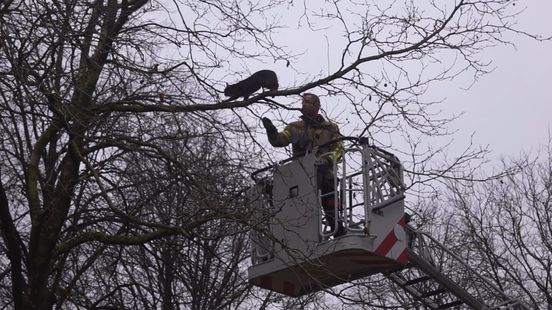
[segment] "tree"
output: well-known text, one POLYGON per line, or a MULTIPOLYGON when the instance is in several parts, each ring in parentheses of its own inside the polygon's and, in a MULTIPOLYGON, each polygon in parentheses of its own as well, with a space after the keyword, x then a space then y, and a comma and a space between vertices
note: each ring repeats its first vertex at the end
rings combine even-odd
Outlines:
MULTIPOLYGON (((305 1, 297 20, 311 30, 324 25, 344 32, 344 40, 336 42, 338 65, 302 84, 236 101, 221 101, 223 67, 242 66, 252 59, 294 62, 302 59, 283 47, 285 42, 276 41, 276 32, 285 30, 282 9, 298 4, 286 1, 229 2, 225 1, 71 0, 64 1, 6 0, 0 4, 0 159, 0 213, 2 277, 0 296, 10 296, 6 304, 25 309, 63 308, 67 305, 100 306, 104 301, 125 303, 130 296, 143 296, 143 305, 168 296, 163 305, 170 308, 172 292, 167 283, 164 293, 146 295, 146 286, 128 272, 119 273, 113 266, 131 267, 130 253, 141 253, 142 263, 167 257, 157 274, 166 283, 172 282, 162 268, 172 268, 173 246, 192 243, 200 249, 210 249, 210 234, 197 240, 198 233, 210 227, 231 227, 238 238, 249 224, 247 208, 237 212, 228 206, 239 205, 246 174, 259 165, 263 142, 256 139, 257 118, 273 109, 290 109, 277 100, 317 87, 321 95, 338 98, 348 103, 344 112, 354 111, 352 122, 363 125, 349 132, 369 135, 374 143, 399 149, 409 156, 410 186, 458 173, 469 179, 468 163, 481 157, 486 151, 469 148, 443 168, 432 168, 432 161, 446 150, 446 144, 437 150, 419 151, 421 138, 447 134, 446 127, 453 119, 434 112, 439 102, 424 99, 424 94, 435 81, 447 81, 466 71, 478 77, 488 66, 477 54, 491 44, 504 43, 501 35, 507 32, 521 33, 512 26, 517 14, 507 0, 477 1, 461 0, 446 4, 398 2, 350 3, 346 10, 339 1, 325 3, 323 7, 312 7, 305 1), (90 293, 80 284, 100 279, 98 272, 118 272, 90 293), (156 204, 185 198, 186 206, 174 221, 175 204, 165 210, 156 204), (384 139, 389 133, 403 138, 412 147, 406 150, 384 139), (215 173, 207 168, 214 164, 232 178, 211 178, 215 173), (442 56, 455 60, 447 63, 435 61, 442 56), (200 149, 208 144, 218 144, 218 148, 200 149)), ((223 239, 213 241, 217 250, 228 242, 223 239)))
POLYGON ((479 272, 490 279, 509 295, 520 299, 531 308, 547 308, 552 302, 551 288, 552 270, 552 262, 550 254, 552 250, 551 238, 552 234, 550 203, 552 196, 552 143, 545 147, 538 156, 526 154, 517 159, 503 161, 504 167, 514 167, 516 172, 499 179, 479 184, 449 184, 448 200, 461 224, 454 227, 456 234, 464 236, 464 243, 469 246, 472 253, 469 259, 479 272))
MULTIPOLYGON (((65 294, 58 294, 58 307, 66 303, 87 309, 104 307, 177 309, 184 305, 192 309, 209 309, 224 308, 230 305, 239 305, 247 295, 251 287, 243 276, 243 266, 249 252, 244 218, 249 218, 243 197, 239 192, 244 188, 242 171, 232 165, 220 145, 224 141, 215 137, 210 138, 208 132, 203 131, 200 140, 194 143, 190 133, 187 139, 158 141, 178 164, 166 161, 166 157, 159 157, 137 152, 123 155, 111 165, 106 163, 104 176, 112 185, 110 200, 127 214, 140 218, 143 222, 183 229, 195 225, 188 235, 180 236, 172 235, 146 243, 140 242, 129 243, 119 242, 107 247, 96 243, 84 244, 73 255, 69 254, 66 270, 75 270, 78 276, 70 272, 65 272, 60 284, 65 294), (198 189, 187 178, 201 178, 202 185, 198 189), (202 191, 211 193, 206 202, 202 191), (70 295, 71 290, 80 293, 70 295)), ((88 215, 80 217, 82 230, 89 223, 97 231, 113 231, 112 235, 138 236, 146 228, 133 225, 126 219, 113 218, 108 206, 102 205, 98 208, 85 208, 88 215)), ((143 131, 147 127, 143 121, 143 131)))
MULTIPOLYGON (((10 266, 11 300, 16 308, 50 308, 55 304, 68 298, 79 299, 86 297, 86 290, 74 290, 83 273, 94 264, 94 260, 106 253, 104 245, 138 245, 167 236, 178 235, 191 239, 199 226, 231 216, 218 205, 223 196, 210 195, 225 190, 235 196, 237 184, 209 184, 203 177, 209 170, 191 171, 193 166, 176 160, 173 154, 160 143, 167 140, 179 140, 184 142, 179 151, 197 152, 204 143, 228 143, 221 139, 208 139, 223 129, 231 132, 233 127, 212 113, 190 113, 183 121, 186 125, 170 122, 176 115, 155 115, 137 111, 124 113, 106 107, 120 100, 162 101, 156 87, 168 81, 185 83, 186 75, 178 73, 178 78, 167 78, 156 84, 156 78, 176 74, 181 65, 164 72, 153 72, 140 60, 143 52, 152 53, 155 42, 142 42, 143 35, 132 39, 136 32, 148 33, 151 26, 159 36, 168 28, 153 24, 134 25, 132 17, 156 9, 146 1, 71 2, 11 1, 2 3, 2 193, 2 236, 10 266), (154 164, 162 164, 172 169, 171 182, 185 183, 182 194, 188 194, 199 207, 188 209, 186 226, 179 226, 147 210, 155 198, 166 193, 171 188, 163 188, 138 199, 135 184, 124 182, 132 173, 129 167, 144 158, 159 159, 154 164), (200 128, 202 123, 210 124, 211 128, 200 128), (197 136, 201 137, 202 143, 194 143, 197 136), (223 188, 215 190, 211 186, 223 188)), ((229 169, 240 159, 229 156, 224 161, 226 175, 232 175, 229 169)), ((194 91, 182 95, 193 99, 194 91)), ((188 164, 202 157, 189 157, 188 164)), ((152 169, 143 169, 140 173, 149 173, 152 169)), ((207 158, 215 158, 212 151, 207 158)), ((93 299, 105 298, 100 294, 93 299)), ((223 137, 231 140, 231 134, 223 137)), ((139 183, 145 181, 142 174, 139 183)))

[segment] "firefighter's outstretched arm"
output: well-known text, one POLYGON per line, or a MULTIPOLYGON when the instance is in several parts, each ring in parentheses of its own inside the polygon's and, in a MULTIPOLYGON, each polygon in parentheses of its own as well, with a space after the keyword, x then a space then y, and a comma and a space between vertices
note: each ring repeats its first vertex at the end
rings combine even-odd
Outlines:
POLYGON ((272 146, 279 147, 288 146, 291 142, 291 134, 287 126, 282 132, 278 132, 277 128, 273 124, 271 120, 263 116, 262 121, 263 125, 267 133, 268 139, 272 146))

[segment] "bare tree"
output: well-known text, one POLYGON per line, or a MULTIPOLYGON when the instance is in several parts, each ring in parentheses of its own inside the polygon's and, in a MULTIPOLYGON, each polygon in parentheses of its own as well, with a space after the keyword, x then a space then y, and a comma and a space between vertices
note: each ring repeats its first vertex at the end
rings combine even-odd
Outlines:
MULTIPOLYGON (((78 224, 79 233, 103 231, 127 238, 127 243, 121 240, 108 247, 93 243, 80 245, 79 250, 69 254, 68 261, 60 286, 64 288, 58 294, 58 306, 68 303, 85 308, 108 306, 122 308, 154 308, 173 309, 185 306, 195 309, 225 308, 230 304, 238 305, 248 294, 250 287, 243 275, 245 259, 249 257, 246 220, 249 216, 241 191, 245 188, 243 172, 225 152, 223 139, 211 136, 207 131, 194 138, 191 129, 185 139, 158 138, 157 144, 167 152, 162 156, 152 156, 145 151, 119 155, 121 160, 113 160, 105 164, 105 171, 102 175, 112 204, 125 211, 123 217, 112 214, 109 205, 101 204, 84 208, 86 215, 74 213, 80 223, 67 226, 72 230, 78 224), (138 240, 134 241, 126 236, 137 236, 147 229, 134 224, 131 218, 139 218, 144 222, 190 231, 183 238, 174 234, 144 244, 138 240), (201 185, 194 184, 190 177, 201 179, 201 185), (77 276, 66 270, 79 270, 77 276), (209 192, 209 196, 202 195, 202 191, 209 192)), ((69 238, 66 243, 76 242, 69 238)))
POLYGON ((505 161, 503 165, 507 167, 515 167, 517 172, 496 180, 480 184, 454 184, 450 185, 449 204, 453 206, 461 225, 454 226, 456 233, 464 236, 464 241, 472 254, 467 258, 484 275, 494 282, 510 295, 519 298, 532 308, 549 308, 552 303, 551 287, 552 271, 552 246, 550 242, 552 234, 550 203, 552 196, 552 143, 545 147, 538 156, 527 154, 518 159, 505 161))
MULTIPOLYGON (((182 238, 177 244, 193 243, 193 249, 206 255, 227 245, 227 239, 208 241, 212 236, 196 241, 198 233, 210 227, 235 227, 227 223, 246 223, 247 210, 230 210, 221 202, 236 201, 243 183, 219 183, 208 168, 194 169, 201 156, 178 157, 180 152, 221 155, 210 163, 226 163, 218 169, 237 169, 242 177, 259 163, 250 152, 261 152, 256 137, 257 117, 274 108, 285 109, 279 98, 319 87, 323 95, 334 96, 348 102, 345 112, 353 111, 353 123, 363 124, 349 132, 369 135, 376 144, 401 148, 398 144, 391 145, 382 138, 391 133, 403 138, 412 147, 402 152, 412 158, 408 163, 412 184, 461 173, 460 178, 471 178, 468 164, 484 155, 485 151, 469 148, 442 168, 432 167, 433 159, 446 150, 446 144, 439 149, 419 152, 421 138, 447 134, 447 126, 453 119, 435 112, 439 102, 422 97, 434 81, 447 81, 468 70, 475 78, 485 72, 488 64, 478 58, 478 52, 490 45, 503 42, 504 32, 522 33, 512 28, 517 14, 506 0, 477 1, 461 0, 446 4, 401 2, 350 3, 351 7, 344 10, 340 1, 326 2, 324 7, 311 8, 306 1, 297 22, 311 28, 333 25, 346 36, 336 44, 338 65, 304 83, 285 89, 256 95, 242 101, 220 101, 224 68, 232 63, 246 64, 249 59, 300 62, 299 53, 293 57, 272 35, 284 29, 279 19, 293 1, 195 1, 101 0, 87 1, 5 0, 0 5, 0 228, 2 232, 0 296, 8 296, 7 305, 23 309, 63 308, 67 304, 89 307, 111 302, 123 307, 130 297, 141 297, 141 305, 170 307, 174 294, 169 271, 173 263, 175 238, 182 238), (143 261, 163 260, 155 276, 164 281, 149 286, 117 268, 122 261, 127 269, 131 253, 142 253, 143 261), (174 222, 175 208, 165 210, 157 204, 170 198, 190 202, 174 222), (201 153, 202 140, 222 146, 201 153), (146 288, 156 286, 163 288, 163 293, 146 295, 146 288), (445 63, 437 61, 442 55, 455 60, 445 63), (98 283, 95 289, 87 289, 82 283, 98 283), (266 96, 277 96, 266 102, 266 96)), ((233 261, 225 256, 237 254, 224 251, 215 259, 224 264, 243 262, 243 254, 233 261)), ((238 304, 243 296, 224 295, 238 304)), ((197 296, 204 307, 215 305, 197 296)), ((241 239, 243 231, 238 229, 234 233, 241 239)), ((239 284, 234 292, 246 292, 239 284)), ((207 265, 208 256, 197 263, 207 265)))
MULTIPOLYGON (((152 115, 144 111, 120 112, 106 107, 124 105, 122 101, 135 99, 164 106, 159 86, 170 81, 179 87, 201 87, 200 79, 189 70, 184 75, 179 68, 186 67, 185 62, 178 63, 165 62, 161 72, 154 63, 144 63, 144 56, 150 61, 159 37, 174 41, 173 35, 185 35, 188 31, 182 28, 169 36, 170 27, 135 18, 162 8, 161 4, 144 1, 47 2, 39 1, 11 1, 2 3, 2 79, 2 193, 6 193, 1 202, 3 242, 11 268, 2 271, 11 273, 12 301, 16 308, 36 309, 47 308, 76 294, 80 298, 86 297, 87 290, 75 290, 81 276, 106 250, 97 244, 138 245, 167 236, 180 235, 191 239, 200 225, 230 217, 219 204, 223 196, 217 196, 218 191, 207 191, 209 170, 193 171, 193 165, 180 163, 160 142, 164 140, 182 140, 190 152, 197 151, 201 144, 185 144, 199 134, 205 142, 213 134, 224 137, 215 142, 230 145, 231 134, 225 135, 220 131, 234 132, 233 125, 212 113, 190 113, 185 126, 175 125, 172 115, 152 115), (189 208, 185 227, 162 218, 150 207, 156 196, 164 194, 169 188, 162 188, 140 197, 134 184, 125 182, 125 174, 132 176, 129 166, 141 164, 131 154, 160 159, 178 173, 172 181, 187 184, 181 195, 189 194, 201 208, 189 208), (201 124, 208 124, 212 130, 201 130, 201 124), (182 127, 191 127, 190 132, 183 132, 182 127), (194 86, 189 77, 199 83, 194 86)), ((192 101, 201 92, 192 90, 181 94, 192 101)), ((239 152, 227 158, 226 169, 230 169, 232 160, 239 161, 239 152)), ((234 195, 239 191, 222 184, 227 195, 234 195)), ((156 182, 145 175, 140 176, 140 181, 156 182)), ((104 295, 99 294, 91 300, 101 300, 104 295)), ((149 173, 152 169, 142 169, 139 173, 149 173)), ((244 31, 259 32, 259 27, 244 31)))

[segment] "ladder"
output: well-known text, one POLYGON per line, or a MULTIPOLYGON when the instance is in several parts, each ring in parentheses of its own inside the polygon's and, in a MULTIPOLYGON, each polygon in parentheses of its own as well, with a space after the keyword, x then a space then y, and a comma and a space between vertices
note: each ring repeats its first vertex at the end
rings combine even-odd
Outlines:
POLYGON ((451 251, 428 234, 416 231, 408 225, 408 232, 410 243, 407 250, 409 262, 406 268, 387 273, 385 276, 416 299, 419 304, 424 306, 428 309, 495 309, 528 310, 529 308, 517 300, 510 297, 483 276, 477 272, 451 251))

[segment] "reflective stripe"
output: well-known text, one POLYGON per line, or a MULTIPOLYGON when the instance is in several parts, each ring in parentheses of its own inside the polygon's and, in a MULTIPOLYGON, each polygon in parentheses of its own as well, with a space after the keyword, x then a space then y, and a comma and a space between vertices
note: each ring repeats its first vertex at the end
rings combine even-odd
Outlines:
POLYGON ((281 132, 281 134, 287 141, 291 141, 291 132, 289 130, 285 129, 285 130, 281 132))
POLYGON ((339 160, 342 156, 344 152, 344 148, 343 143, 342 141, 338 142, 337 142, 335 147, 334 148, 333 153, 334 151, 334 157, 336 157, 332 159, 337 160, 339 160))

